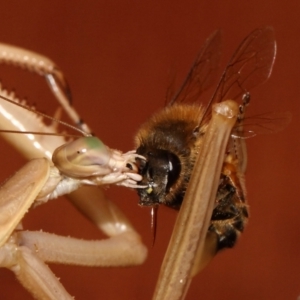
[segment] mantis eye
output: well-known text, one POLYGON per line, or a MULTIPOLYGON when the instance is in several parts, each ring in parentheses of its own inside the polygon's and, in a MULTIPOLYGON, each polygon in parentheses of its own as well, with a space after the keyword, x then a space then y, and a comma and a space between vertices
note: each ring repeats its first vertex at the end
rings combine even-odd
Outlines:
POLYGON ((108 163, 110 159, 111 155, 111 151, 102 141, 95 137, 83 137, 63 145, 55 150, 53 154, 52 160, 55 165, 60 171, 66 175, 77 178, 80 177, 85 177, 97 175, 104 175, 109 173, 108 163))

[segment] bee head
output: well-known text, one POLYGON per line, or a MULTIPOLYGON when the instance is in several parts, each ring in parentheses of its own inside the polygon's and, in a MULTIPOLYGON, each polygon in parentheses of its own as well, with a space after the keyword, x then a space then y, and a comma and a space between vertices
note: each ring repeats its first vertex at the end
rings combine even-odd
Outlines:
POLYGON ((138 184, 148 186, 143 189, 138 189, 138 193, 140 197, 139 205, 144 206, 152 206, 155 204, 166 204, 165 201, 166 196, 180 175, 181 167, 180 161, 178 157, 172 153, 166 150, 158 149, 147 149, 142 146, 137 149, 137 153, 145 157, 146 161, 138 159, 139 170, 139 174, 144 178, 138 184))

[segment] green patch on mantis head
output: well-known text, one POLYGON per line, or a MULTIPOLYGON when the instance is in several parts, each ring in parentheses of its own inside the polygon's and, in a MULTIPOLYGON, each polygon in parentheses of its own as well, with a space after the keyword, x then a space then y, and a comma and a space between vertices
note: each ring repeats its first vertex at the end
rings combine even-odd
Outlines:
POLYGON ((109 166, 109 161, 112 155, 111 151, 102 141, 95 137, 82 137, 63 145, 55 150, 53 154, 52 160, 56 167, 63 173, 69 176, 77 178, 106 175, 111 172, 111 168, 109 166))

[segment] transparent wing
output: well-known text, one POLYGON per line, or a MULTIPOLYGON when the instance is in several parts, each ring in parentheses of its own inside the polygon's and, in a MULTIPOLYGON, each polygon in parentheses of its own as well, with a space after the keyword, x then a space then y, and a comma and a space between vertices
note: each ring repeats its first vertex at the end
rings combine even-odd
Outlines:
POLYGON ((247 151, 245 139, 253 137, 259 134, 265 134, 276 133, 284 129, 290 122, 292 118, 292 114, 289 112, 271 112, 267 113, 263 113, 255 116, 244 118, 233 128, 227 149, 228 154, 231 153, 238 161, 239 170, 242 174, 245 173, 247 165, 247 151))
POLYGON ((220 61, 221 49, 221 33, 218 29, 207 39, 201 50, 197 56, 195 61, 192 66, 184 82, 180 88, 167 105, 172 105, 176 102, 177 103, 186 102, 184 101, 192 102, 198 99, 202 92, 209 88, 212 84, 216 78, 219 65, 220 61))
POLYGON ((218 85, 205 111, 202 119, 199 124, 205 119, 210 118, 212 104, 226 100, 234 100, 241 103, 241 114, 236 126, 232 133, 232 138, 229 143, 228 147, 228 151, 238 159, 240 172, 244 173, 247 166, 247 152, 245 140, 237 137, 254 136, 255 132, 259 126, 270 131, 274 130, 276 126, 282 126, 275 124, 278 122, 271 121, 271 116, 266 115, 258 120, 251 119, 247 126, 245 116, 245 108, 250 100, 250 96, 249 91, 254 87, 264 82, 270 77, 276 56, 276 42, 273 28, 269 27, 263 27, 253 31, 245 38, 237 49, 226 67, 218 85), (261 123, 262 119, 265 121, 261 123))
POLYGON ((236 126, 233 131, 232 136, 234 138, 249 138, 259 134, 265 134, 274 133, 278 132, 282 130, 290 123, 292 116, 290 112, 268 112, 270 113, 265 113, 254 116, 244 118, 242 123, 236 126), (239 128, 242 127, 242 129, 239 128))
POLYGON ((205 111, 205 118, 210 114, 212 104, 218 102, 225 100, 237 100, 242 97, 251 89, 267 80, 271 74, 275 59, 276 53, 276 44, 273 27, 264 27, 255 30, 248 35, 239 46, 226 67, 214 94, 205 111))

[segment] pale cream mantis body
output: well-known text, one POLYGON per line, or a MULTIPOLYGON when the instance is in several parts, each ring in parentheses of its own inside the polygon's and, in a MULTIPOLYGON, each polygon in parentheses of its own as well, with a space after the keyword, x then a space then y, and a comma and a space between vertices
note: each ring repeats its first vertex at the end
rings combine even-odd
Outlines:
MULTIPOLYGON (((136 172, 134 164, 136 155, 133 151, 123 154, 118 151, 110 149, 99 140, 90 136, 84 137, 71 142, 77 144, 74 149, 72 144, 57 148, 67 142, 60 136, 51 139, 51 144, 44 143, 46 139, 42 135, 36 136, 32 132, 55 132, 53 127, 48 127, 43 124, 40 117, 30 110, 2 101, 1 106, 1 121, 5 130, 24 131, 32 133, 16 134, 5 132, 4 136, 29 158, 36 157, 48 157, 32 160, 3 185, 0 191, 0 205, 2 213, 0 219, 0 266, 8 268, 13 271, 23 285, 27 289, 38 299, 68 299, 72 298, 44 262, 51 262, 93 266, 122 266, 140 264, 145 260, 147 251, 141 242, 140 238, 126 218, 111 202, 107 201, 100 191, 85 203, 79 200, 74 200, 87 216, 110 238, 102 241, 85 241, 68 237, 63 237, 43 232, 30 232, 22 231, 21 221, 24 215, 32 205, 45 202, 52 198, 75 190, 83 184, 88 185, 117 184, 134 188, 140 177, 136 172), (53 158, 64 170, 59 170, 49 161, 55 148, 57 153, 53 158), (88 150, 92 150, 92 159, 96 161, 93 167, 86 155, 88 150), (74 159, 79 163, 79 168, 73 165, 74 159), (87 172, 80 168, 84 165, 87 172), (65 162, 61 165, 62 158, 65 162), (97 153, 99 149, 102 154, 97 153)), ((64 79, 53 63, 46 58, 18 48, 2 45, 0 57, 10 63, 19 64, 46 76, 50 80, 52 89, 58 98, 63 98, 66 107, 70 109, 72 119, 78 119, 78 115, 70 106, 63 92, 58 86, 64 88, 64 79)), ((73 199, 79 198, 73 193, 73 199)), ((6 90, 1 94, 7 96, 6 90)), ((88 130, 87 126, 83 126, 84 130, 88 130)))

